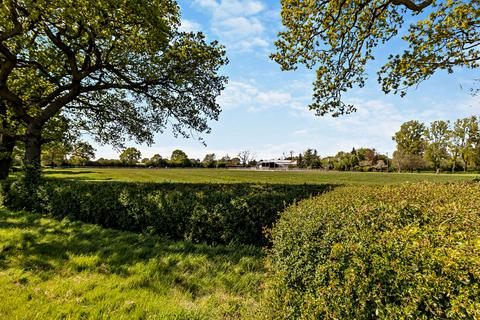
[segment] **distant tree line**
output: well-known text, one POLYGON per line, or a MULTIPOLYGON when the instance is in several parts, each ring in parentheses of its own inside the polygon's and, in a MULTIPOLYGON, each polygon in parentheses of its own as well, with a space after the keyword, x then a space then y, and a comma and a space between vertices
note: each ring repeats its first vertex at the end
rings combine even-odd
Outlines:
POLYGON ((342 171, 387 171, 388 160, 387 156, 379 153, 373 148, 353 148, 350 152, 342 151, 339 152, 334 156, 321 157, 316 149, 308 149, 294 158, 293 156, 286 158, 296 162, 296 164, 291 166, 306 169, 320 169, 342 171))
MULTIPOLYGON (((57 141, 44 145, 42 149, 42 165, 46 167, 90 166, 101 167, 138 167, 161 168, 216 168, 239 167, 250 167, 254 166, 258 163, 254 158, 253 153, 247 150, 239 152, 237 156, 231 157, 228 155, 218 158, 214 153, 206 154, 203 160, 191 158, 183 151, 179 149, 174 150, 169 158, 164 158, 159 154, 155 154, 150 158, 142 157, 141 151, 134 147, 130 147, 123 150, 120 154, 118 159, 109 159, 101 158, 94 160, 96 151, 92 145, 85 141, 76 141, 65 139, 62 141, 57 141)), ((22 166, 22 155, 23 151, 21 146, 14 149, 13 156, 13 161, 15 166, 22 166)))
POLYGON ((475 116, 459 119, 453 122, 441 120, 432 122, 428 126, 416 120, 409 121, 403 124, 400 129, 393 137, 397 144, 397 148, 393 155, 392 165, 399 171, 435 170, 437 173, 441 171, 450 171, 454 172, 458 170, 466 171, 471 170, 480 170, 480 125, 479 118, 475 116))
MULTIPOLYGON (((293 151, 289 151, 289 156, 283 155, 283 159, 292 161, 291 168, 310 169, 318 169, 342 171, 387 171, 396 170, 400 172, 406 172, 432 170, 436 172, 445 171, 459 171, 480 170, 480 120, 476 115, 451 122, 442 120, 434 121, 427 125, 415 120, 405 122, 392 138, 396 143, 396 149, 392 159, 372 148, 354 148, 350 151, 340 151, 334 156, 321 157, 317 150, 310 148, 295 156, 293 151)), ((43 146, 42 151, 42 164, 49 167, 70 166, 129 167, 170 168, 217 168, 240 167, 255 167, 258 162, 252 152, 248 150, 241 151, 234 158, 227 155, 220 157, 213 153, 206 154, 203 160, 191 158, 183 151, 179 149, 173 151, 169 158, 156 154, 149 158, 142 158, 141 151, 133 147, 124 149, 120 154, 118 159, 109 159, 101 158, 94 160, 96 150, 87 142, 70 137, 66 137, 62 140, 56 140, 43 146)), ((21 146, 14 149, 14 161, 15 165, 21 165, 21 146)))

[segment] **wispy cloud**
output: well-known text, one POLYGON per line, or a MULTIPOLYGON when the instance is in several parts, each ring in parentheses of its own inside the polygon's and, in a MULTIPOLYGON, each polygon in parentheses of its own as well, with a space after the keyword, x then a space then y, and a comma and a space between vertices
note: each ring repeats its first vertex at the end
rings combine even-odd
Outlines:
POLYGON ((179 28, 179 31, 184 32, 196 32, 201 31, 202 27, 201 24, 195 21, 186 19, 182 19, 181 24, 179 28))
POLYGON ((228 50, 250 51, 256 48, 265 48, 269 46, 269 42, 266 33, 264 23, 262 19, 263 15, 269 13, 265 10, 265 6, 261 1, 253 0, 193 0, 192 5, 205 10, 209 10, 211 15, 210 28, 214 36, 217 36, 222 43, 226 45, 228 50))
POLYGON ((235 81, 231 81, 219 99, 220 106, 225 110, 240 108, 242 108, 249 112, 257 112, 273 108, 290 108, 298 104, 290 92, 279 90, 263 90, 253 81, 249 82, 235 81))

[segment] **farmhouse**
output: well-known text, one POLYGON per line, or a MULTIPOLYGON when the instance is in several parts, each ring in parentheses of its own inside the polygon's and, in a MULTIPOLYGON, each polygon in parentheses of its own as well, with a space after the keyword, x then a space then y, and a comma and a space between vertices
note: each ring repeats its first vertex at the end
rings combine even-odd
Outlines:
POLYGON ((296 161, 286 160, 274 159, 270 159, 272 160, 262 160, 257 163, 257 168, 260 169, 276 169, 274 168, 281 169, 288 169, 289 167, 290 166, 295 165, 298 163, 296 161))

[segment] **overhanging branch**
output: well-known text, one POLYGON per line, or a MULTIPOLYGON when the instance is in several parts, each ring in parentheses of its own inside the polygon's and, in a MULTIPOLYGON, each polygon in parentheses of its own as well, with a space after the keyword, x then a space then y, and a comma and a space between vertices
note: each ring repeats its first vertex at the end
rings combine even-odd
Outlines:
POLYGON ((419 12, 421 11, 432 4, 433 2, 433 0, 426 0, 422 2, 417 4, 415 1, 409 0, 392 0, 392 3, 395 5, 402 5, 409 9, 413 11, 419 12))

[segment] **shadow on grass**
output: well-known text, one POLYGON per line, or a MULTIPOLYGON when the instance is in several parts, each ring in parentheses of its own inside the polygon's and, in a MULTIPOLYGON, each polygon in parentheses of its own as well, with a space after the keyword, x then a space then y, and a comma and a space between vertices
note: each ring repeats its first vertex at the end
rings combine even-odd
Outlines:
POLYGON ((87 174, 98 173, 94 171, 78 171, 66 170, 62 169, 62 170, 49 169, 47 170, 42 170, 42 174, 47 175, 47 176, 50 175, 54 174, 55 175, 72 175, 87 174))
MULTIPOLYGON (((102 228, 98 226, 65 220, 59 221, 44 218, 40 215, 22 212, 11 213, 3 211, 0 216, 0 269, 15 268, 33 272, 43 280, 47 280, 59 274, 59 272, 76 273, 85 271, 108 275, 113 274, 126 278, 138 274, 142 275, 131 285, 158 291, 174 286, 194 296, 202 295, 203 290, 217 286, 230 290, 243 281, 242 276, 247 273, 259 275, 263 273, 263 254, 260 248, 240 245, 214 246, 184 242, 172 242, 161 237, 102 228), (5 239, 8 234, 11 239, 5 239)), ((254 284, 252 290, 259 286, 254 284)), ((245 286, 253 285, 246 282, 245 286)))

